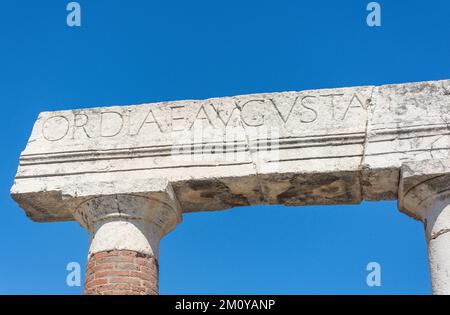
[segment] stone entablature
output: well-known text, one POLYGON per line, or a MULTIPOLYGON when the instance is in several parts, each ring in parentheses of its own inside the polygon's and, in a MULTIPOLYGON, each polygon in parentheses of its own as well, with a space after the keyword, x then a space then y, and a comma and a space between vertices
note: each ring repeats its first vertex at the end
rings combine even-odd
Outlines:
POLYGON ((28 143, 22 154, 12 194, 32 219, 39 221, 57 221, 73 219, 64 202, 63 195, 89 194, 88 187, 121 187, 124 178, 139 180, 165 178, 171 184, 184 212, 218 210, 232 207, 259 204, 280 204, 293 205, 358 203, 364 200, 397 199, 400 168, 406 161, 449 158, 450 138, 450 80, 371 87, 362 87, 237 96, 197 101, 183 101, 50 112, 44 112, 39 115, 28 143), (257 153, 266 150, 261 158, 257 153))
MULTIPOLYGON (((39 115, 25 150, 21 154, 19 168, 10 194, 34 221, 66 221, 75 219, 91 233, 90 257, 100 252, 132 251, 144 255, 147 263, 157 272, 158 240, 181 222, 181 212, 222 210, 233 207, 261 204, 307 205, 359 203, 363 200, 399 200, 399 210, 425 223, 429 243, 433 288, 436 293, 448 293, 450 289, 450 259, 447 248, 450 244, 447 185, 450 172, 450 80, 402 84, 249 95, 208 99, 44 112, 39 115)), ((114 282, 104 292, 123 284, 114 282)), ((152 285, 147 292, 157 292, 157 285, 152 285)), ((139 276, 136 283, 142 285, 146 280, 139 276)), ((102 291, 88 286, 87 292, 102 291)), ((157 279, 157 273, 150 278, 157 279)))

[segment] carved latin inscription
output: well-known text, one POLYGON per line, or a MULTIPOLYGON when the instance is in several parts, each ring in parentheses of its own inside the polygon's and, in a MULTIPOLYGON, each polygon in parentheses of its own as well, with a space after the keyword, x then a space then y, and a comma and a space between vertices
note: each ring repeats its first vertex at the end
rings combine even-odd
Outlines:
POLYGON ((265 127, 281 127, 305 125, 315 123, 329 123, 333 121, 340 122, 346 121, 352 114, 365 115, 370 101, 370 94, 353 93, 349 94, 343 93, 321 94, 313 95, 301 93, 280 93, 268 96, 255 97, 248 99, 241 97, 231 98, 221 101, 215 99, 201 102, 194 101, 183 104, 180 102, 150 105, 127 106, 102 109, 90 109, 67 112, 61 112, 45 118, 42 124, 41 134, 44 139, 52 142, 66 140, 100 138, 110 138, 122 136, 138 137, 142 136, 151 137, 157 134, 164 134, 189 131, 198 125, 208 128, 223 130, 227 128, 265 127))

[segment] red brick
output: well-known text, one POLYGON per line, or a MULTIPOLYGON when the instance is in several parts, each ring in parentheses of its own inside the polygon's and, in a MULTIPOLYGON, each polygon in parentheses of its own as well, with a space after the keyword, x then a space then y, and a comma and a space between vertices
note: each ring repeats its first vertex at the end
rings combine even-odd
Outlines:
POLYGON ((95 279, 91 281, 87 281, 86 283, 88 283, 90 287, 94 287, 94 286, 106 284, 108 283, 108 279, 95 279))
POLYGON ((120 263, 115 266, 116 269, 121 270, 130 270, 138 271, 140 270, 140 266, 132 263, 120 263))
POLYGON ((134 259, 133 257, 121 256, 113 256, 111 257, 104 257, 97 260, 96 261, 96 267, 101 264, 108 263, 127 262, 128 262, 132 263, 134 259))
POLYGON ((137 285, 141 285, 141 281, 143 281, 139 278, 133 277, 112 277, 114 278, 109 278, 110 283, 125 283, 137 285))
POLYGON ((119 294, 158 294, 158 263, 156 258, 150 256, 127 250, 115 250, 97 253, 90 256, 87 264, 85 285, 84 294, 114 295, 119 294))
POLYGON ((98 278, 102 278, 114 276, 128 276, 130 275, 130 271, 126 270, 116 270, 112 269, 114 270, 104 270, 96 273, 95 276, 96 280, 98 278))

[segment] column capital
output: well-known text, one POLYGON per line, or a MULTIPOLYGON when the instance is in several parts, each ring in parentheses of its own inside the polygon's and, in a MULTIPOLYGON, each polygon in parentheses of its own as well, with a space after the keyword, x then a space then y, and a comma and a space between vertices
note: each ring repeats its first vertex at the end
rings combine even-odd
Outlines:
POLYGON ((85 181, 77 183, 62 192, 62 200, 72 214, 74 219, 90 233, 90 245, 86 270, 85 287, 84 294, 158 294, 158 260, 160 239, 174 228, 181 220, 182 210, 169 181, 164 179, 147 179, 131 177, 125 178, 111 178, 107 180, 92 182, 85 181))
POLYGON ((425 222, 431 208, 438 203, 450 203, 450 159, 435 159, 423 161, 404 163, 401 168, 399 194, 398 198, 399 202, 399 210, 414 218, 425 222))
POLYGON ((85 182, 81 186, 74 185, 71 191, 63 191, 63 200, 78 223, 88 231, 91 237, 90 255, 103 251, 114 250, 130 250, 157 257, 159 253, 159 242, 161 238, 175 228, 181 220, 182 210, 170 184, 167 180, 161 179, 136 180, 132 179, 127 179, 97 182, 89 184, 85 182))
POLYGON ((164 235, 170 232, 181 220, 181 208, 173 190, 169 182, 163 179, 153 179, 143 180, 123 179, 118 182, 117 180, 111 181, 87 183, 83 183, 83 186, 76 187, 70 192, 67 191, 63 192, 63 198, 68 206, 70 211, 76 220, 90 232, 98 221, 113 219, 138 220, 155 224, 160 227, 164 235))

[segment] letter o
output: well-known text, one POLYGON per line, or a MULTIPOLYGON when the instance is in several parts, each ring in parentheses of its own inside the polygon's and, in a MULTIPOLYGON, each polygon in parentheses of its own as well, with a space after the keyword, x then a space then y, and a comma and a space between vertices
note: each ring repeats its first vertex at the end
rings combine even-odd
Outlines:
POLYGON ((70 125, 69 120, 65 117, 60 115, 58 116, 54 116, 47 119, 44 123, 42 129, 42 134, 45 139, 49 141, 57 141, 63 139, 68 133, 70 125))

